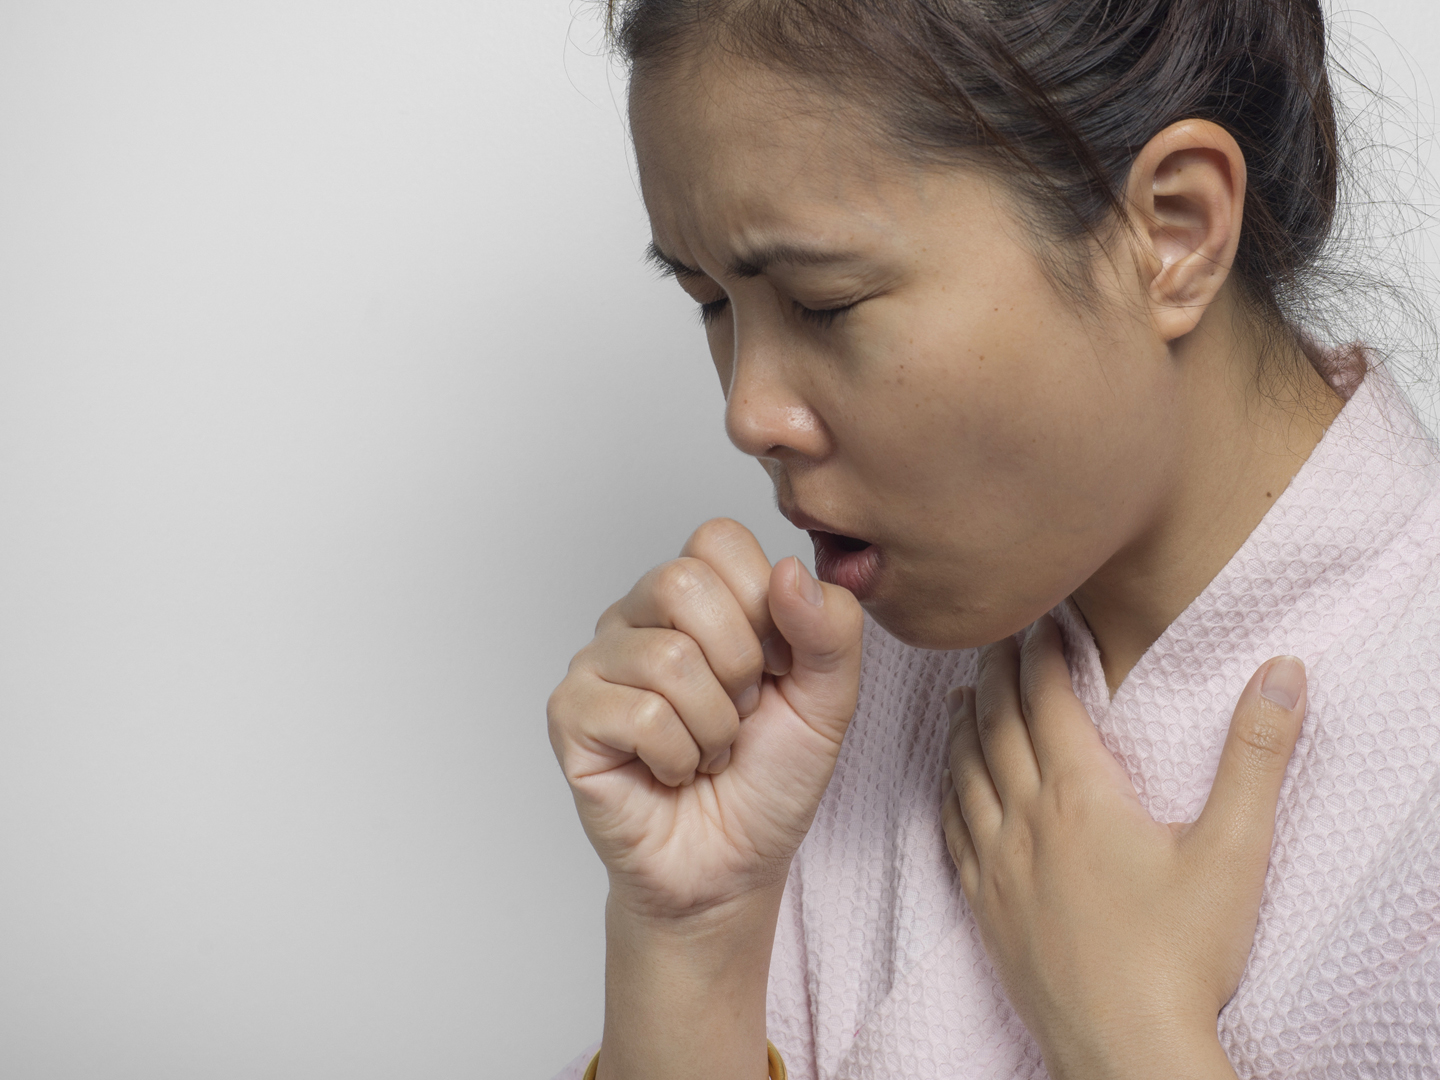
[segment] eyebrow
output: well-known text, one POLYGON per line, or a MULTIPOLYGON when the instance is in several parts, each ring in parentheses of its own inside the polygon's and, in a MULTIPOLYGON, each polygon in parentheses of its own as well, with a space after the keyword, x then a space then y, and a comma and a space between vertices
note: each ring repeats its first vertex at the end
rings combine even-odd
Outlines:
MULTIPOLYGON (((833 251, 783 243, 763 247, 733 262, 729 268, 734 277, 753 278, 764 274, 772 265, 785 265, 799 267, 810 267, 857 261, 859 256, 851 252, 833 251)), ((647 247, 645 259, 667 276, 690 278, 706 276, 702 270, 692 267, 665 253, 652 241, 647 247)))
POLYGON ((853 252, 833 251, 799 245, 781 243, 763 247, 751 253, 748 257, 737 260, 729 268, 736 277, 747 278, 759 277, 775 264, 795 267, 811 267, 858 261, 859 256, 853 252))

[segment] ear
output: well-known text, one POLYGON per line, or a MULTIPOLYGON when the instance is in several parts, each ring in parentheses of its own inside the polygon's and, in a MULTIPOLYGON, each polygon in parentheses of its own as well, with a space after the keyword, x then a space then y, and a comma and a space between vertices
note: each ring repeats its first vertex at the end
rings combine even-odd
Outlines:
POLYGON ((1131 166, 1126 193, 1132 216, 1132 232, 1139 245, 1137 261, 1155 329, 1166 342, 1193 331, 1225 285, 1234 259, 1242 226, 1246 179, 1245 158, 1234 138, 1221 127, 1207 120, 1185 120, 1167 127, 1148 142, 1131 166))

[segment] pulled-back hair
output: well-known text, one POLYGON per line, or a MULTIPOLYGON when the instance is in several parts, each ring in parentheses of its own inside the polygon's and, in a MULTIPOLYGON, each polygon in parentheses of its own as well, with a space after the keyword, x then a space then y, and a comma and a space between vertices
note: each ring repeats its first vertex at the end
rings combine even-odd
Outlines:
POLYGON ((1122 205, 1131 162, 1154 135, 1173 123, 1190 118, 1213 121, 1234 136, 1244 155, 1248 172, 1243 228, 1232 272, 1245 302, 1273 328, 1293 331, 1307 274, 1326 246, 1336 215, 1338 163, 1335 111, 1327 72, 1324 22, 1318 0, 609 0, 612 42, 637 74, 690 50, 717 45, 742 57, 815 81, 865 107, 882 137, 918 161, 989 160, 1037 213, 1049 236, 1061 240, 1102 236, 1122 205))

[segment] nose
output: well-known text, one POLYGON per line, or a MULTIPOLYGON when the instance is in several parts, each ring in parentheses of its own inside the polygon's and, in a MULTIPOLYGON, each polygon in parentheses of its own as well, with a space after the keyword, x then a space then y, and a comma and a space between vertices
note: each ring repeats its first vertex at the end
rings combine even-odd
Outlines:
POLYGON ((830 436, 819 414, 797 386, 796 373, 773 342, 769 348, 761 341, 737 336, 726 401, 725 422, 727 435, 735 446, 745 453, 760 459, 784 460, 788 458, 821 459, 829 451, 830 436))

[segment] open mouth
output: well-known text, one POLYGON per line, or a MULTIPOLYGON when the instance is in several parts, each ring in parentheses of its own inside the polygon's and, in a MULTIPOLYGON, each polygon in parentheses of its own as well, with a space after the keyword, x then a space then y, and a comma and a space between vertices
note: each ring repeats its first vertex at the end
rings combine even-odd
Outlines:
POLYGON ((879 549, 875 544, 859 538, 812 529, 808 531, 814 546, 816 574, 821 580, 846 588, 860 598, 870 591, 880 568, 879 549))

